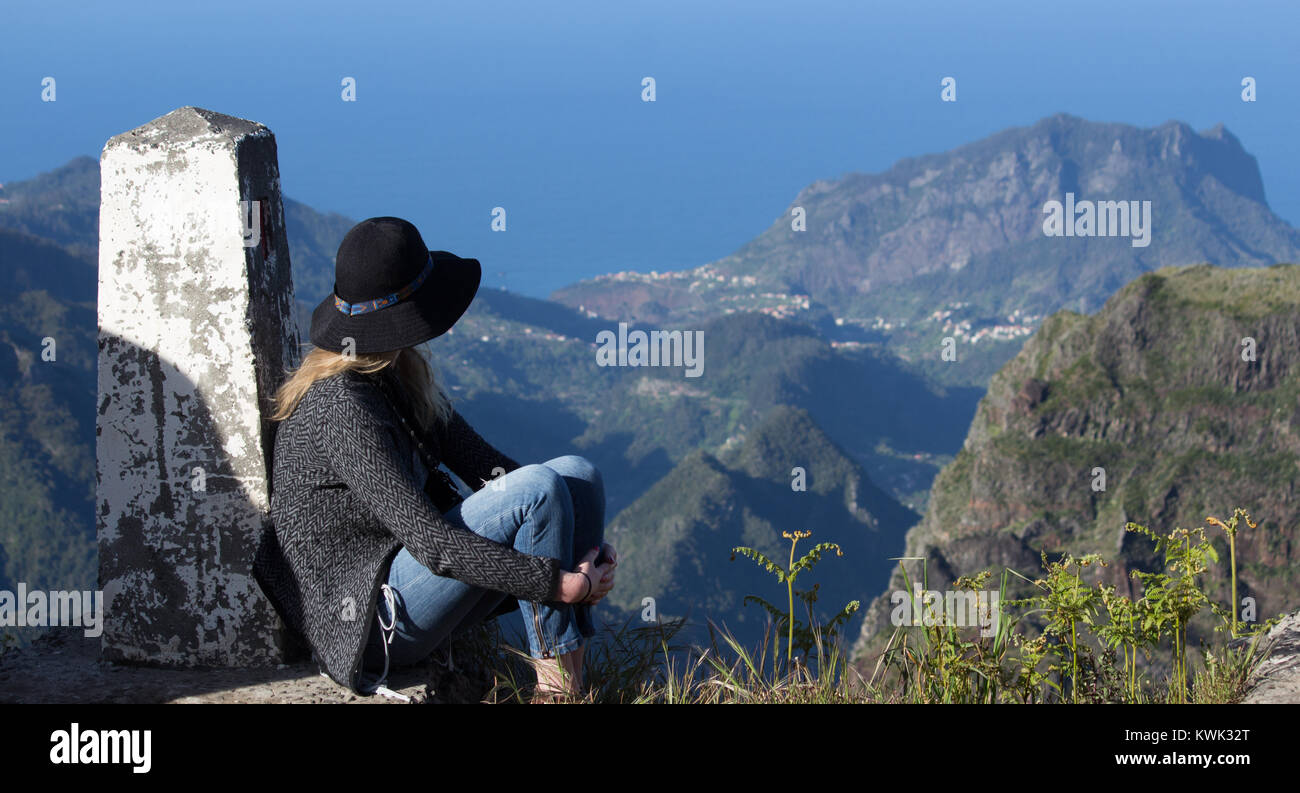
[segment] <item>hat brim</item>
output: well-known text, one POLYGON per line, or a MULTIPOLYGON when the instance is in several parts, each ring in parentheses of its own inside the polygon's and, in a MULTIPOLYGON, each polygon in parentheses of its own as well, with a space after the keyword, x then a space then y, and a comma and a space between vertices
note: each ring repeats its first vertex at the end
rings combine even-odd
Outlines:
POLYGON ((445 251, 430 251, 435 269, 423 284, 404 300, 376 311, 355 315, 344 314, 336 308, 332 292, 313 311, 309 337, 316 347, 336 352, 343 352, 348 339, 352 340, 351 351, 362 354, 386 352, 416 346, 446 333, 469 308, 481 282, 481 265, 476 259, 461 258, 445 251))

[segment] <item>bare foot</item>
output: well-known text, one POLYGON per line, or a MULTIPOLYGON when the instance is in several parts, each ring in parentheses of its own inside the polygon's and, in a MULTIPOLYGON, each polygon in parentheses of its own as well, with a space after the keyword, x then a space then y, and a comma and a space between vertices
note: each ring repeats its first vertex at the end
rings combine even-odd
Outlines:
POLYGON ((580 648, 555 658, 532 660, 537 676, 537 684, 534 691, 533 702, 544 701, 555 701, 576 700, 581 697, 582 679, 582 662, 584 649, 580 648))

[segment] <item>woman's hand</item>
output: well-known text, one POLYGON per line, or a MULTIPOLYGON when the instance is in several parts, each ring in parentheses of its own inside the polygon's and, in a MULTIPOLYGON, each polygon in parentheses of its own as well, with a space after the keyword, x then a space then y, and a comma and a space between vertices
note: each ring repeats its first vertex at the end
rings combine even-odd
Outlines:
POLYGON ((577 565, 574 572, 562 574, 559 596, 561 602, 572 604, 576 603, 595 604, 605 597, 613 588, 617 563, 617 556, 612 546, 604 544, 606 559, 604 564, 595 564, 601 549, 592 548, 577 565))

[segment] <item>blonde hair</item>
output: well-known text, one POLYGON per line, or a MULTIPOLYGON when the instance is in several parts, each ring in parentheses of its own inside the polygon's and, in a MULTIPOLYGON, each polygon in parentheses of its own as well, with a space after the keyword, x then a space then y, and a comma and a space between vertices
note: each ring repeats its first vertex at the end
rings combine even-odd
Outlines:
POLYGON ((415 419, 422 429, 429 429, 435 420, 444 424, 451 418, 452 408, 449 400, 438 384, 432 367, 421 348, 409 347, 393 352, 345 355, 320 348, 313 348, 279 388, 274 399, 273 421, 284 421, 291 415, 312 384, 319 380, 348 371, 373 374, 393 366, 415 411, 415 419))

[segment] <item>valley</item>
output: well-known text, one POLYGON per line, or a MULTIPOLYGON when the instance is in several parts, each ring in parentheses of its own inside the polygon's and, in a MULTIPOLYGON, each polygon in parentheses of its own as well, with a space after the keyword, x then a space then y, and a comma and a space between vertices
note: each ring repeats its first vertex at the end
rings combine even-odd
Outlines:
MULTIPOLYGON (((441 382, 480 433, 520 461, 573 452, 590 457, 605 474, 610 532, 632 551, 614 610, 631 615, 651 596, 664 614, 708 615, 754 637, 757 615, 740 600, 770 583, 729 558, 731 546, 775 549, 782 531, 801 529, 845 547, 845 556, 817 571, 831 607, 853 598, 869 603, 889 585, 896 555, 927 555, 954 574, 991 562, 1035 565, 1039 550, 1116 544, 1113 522, 1129 517, 1164 523, 1251 501, 1287 520, 1290 489, 1284 381, 1216 380, 1222 367, 1184 347, 1162 349, 1178 366, 1158 365, 1143 346, 1169 344, 1170 329, 1219 349, 1179 315, 1125 334, 1102 308, 1144 289, 1142 305, 1176 295, 1176 304, 1257 340, 1271 378, 1286 364, 1273 356, 1290 331, 1269 314, 1268 332, 1231 324, 1276 298, 1221 273, 1259 273, 1279 262, 1300 261, 1300 233, 1270 212, 1255 160, 1222 125, 1199 133, 1179 121, 1145 129, 1057 115, 946 152, 903 159, 885 172, 810 182, 763 233, 727 257, 681 271, 617 272, 574 283, 545 299, 483 286, 466 317, 429 347, 441 382), (1044 206, 1059 201, 1098 201, 1084 237, 1062 203, 1062 237, 1044 235, 1044 206), (650 361, 652 333, 682 332, 678 366, 619 366, 650 361), (1074 489, 1079 466, 1107 465, 1112 496, 1096 498, 1074 489), (1150 289, 1150 273, 1204 262, 1217 265, 1200 279, 1160 275, 1160 281, 1193 288, 1150 289), (1281 434, 1271 438, 1233 418, 1245 410, 1281 434), (1133 356, 1142 377, 1121 382, 1113 364, 1133 356), (787 490, 795 467, 809 471, 810 492, 787 490), (1118 196, 1140 199, 1124 227, 1118 196), (1143 443, 1155 462, 1139 463, 1126 445, 1143 443), (1050 367, 1041 351, 1067 342, 1070 352, 1057 352, 1050 367), (792 207, 803 207, 803 224, 790 224, 792 207), (991 473, 1018 470, 1012 483, 991 473)), ((12 299, 1 313, 0 470, 8 515, 0 539, 0 587, 38 568, 65 588, 89 588, 94 582, 93 514, 98 162, 85 156, 29 181, 7 181, 0 219, 0 252, 12 299), (38 348, 46 336, 58 339, 59 365, 42 366, 38 348)), ((332 287, 333 252, 353 220, 285 199, 299 325, 332 287)), ((1288 558, 1291 538, 1277 525, 1249 548, 1248 585, 1271 609, 1291 582, 1268 558, 1288 558)), ((880 613, 867 609, 848 629, 866 648, 880 613)))

